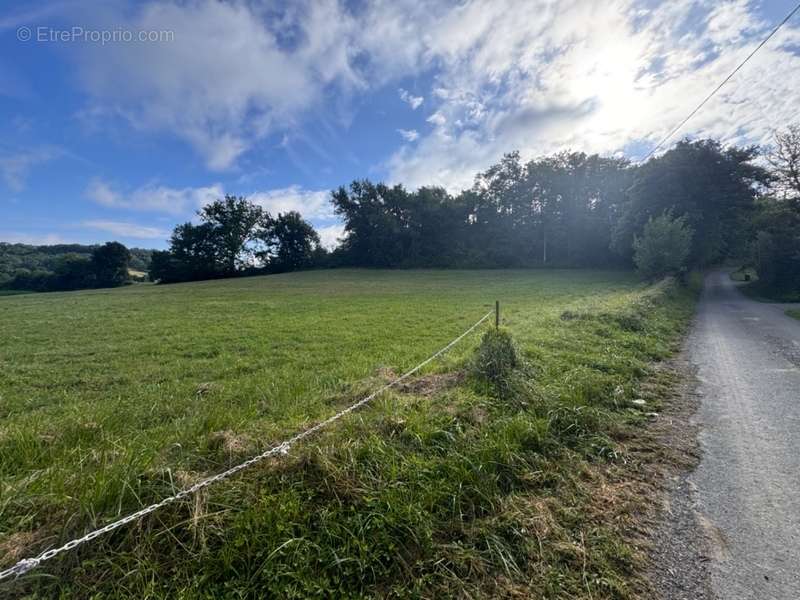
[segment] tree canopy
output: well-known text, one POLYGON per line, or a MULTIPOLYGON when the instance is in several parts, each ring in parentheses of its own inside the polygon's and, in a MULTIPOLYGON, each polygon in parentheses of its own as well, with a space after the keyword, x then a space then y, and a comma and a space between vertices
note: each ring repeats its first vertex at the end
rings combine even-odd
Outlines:
POLYGON ((497 164, 476 176, 473 187, 454 196, 439 188, 424 188, 411 192, 399 184, 391 187, 360 180, 331 194, 335 210, 345 223, 345 239, 338 252, 345 264, 376 267, 452 266, 465 267, 612 267, 632 265, 634 237, 641 234, 649 220, 667 212, 685 220, 688 227, 695 231, 687 261, 692 267, 711 264, 745 244, 749 222, 760 190, 771 181, 768 172, 754 162, 758 155, 757 148, 724 148, 714 140, 682 141, 666 153, 641 165, 632 165, 627 159, 574 152, 563 152, 523 162, 518 152, 505 155, 497 164))
MULTIPOLYGON (((133 253, 120 242, 109 242, 103 245, 89 247, 78 245, 46 246, 40 247, 0 244, 0 256, 11 262, 13 258, 24 257, 28 260, 17 260, 12 276, 1 283, 4 288, 37 291, 64 291, 88 288, 115 287, 127 283, 131 278, 129 274, 133 253)), ((151 251, 147 251, 148 258, 151 251)))
MULTIPOLYGON (((358 179, 331 192, 331 203, 345 230, 339 247, 330 255, 321 247, 318 233, 297 211, 273 215, 245 197, 226 196, 205 206, 196 213, 200 222, 179 224, 172 233, 169 250, 152 253, 150 278, 164 283, 266 272, 277 272, 324 266, 497 268, 518 267, 577 267, 622 268, 636 266, 648 276, 718 263, 725 257, 738 256, 757 266, 764 287, 800 291, 800 128, 792 126, 777 134, 771 148, 725 146, 714 140, 682 140, 664 154, 637 165, 621 157, 566 151, 525 161, 515 151, 476 176, 471 187, 456 194, 435 186, 412 189, 358 179)), ((21 270, 14 281, 35 288, 47 280, 49 286, 117 285, 126 279, 124 246, 111 244, 87 254, 69 253, 47 263, 48 272, 21 270)))
POLYGON ((650 218, 644 227, 641 236, 635 234, 633 245, 634 252, 633 259, 637 269, 642 275, 650 279, 654 279, 680 273, 686 266, 691 249, 692 239, 694 233, 687 223, 687 215, 675 218, 668 210, 661 215, 650 218))
POLYGON ((261 236, 264 247, 258 254, 263 263, 272 271, 292 271, 310 267, 319 259, 321 249, 319 236, 310 223, 304 220, 298 212, 292 211, 267 220, 261 236))
POLYGON ((167 283, 235 276, 248 273, 289 271, 314 266, 323 260, 324 255, 317 231, 296 212, 290 212, 274 217, 261 207, 242 197, 227 196, 202 208, 198 213, 201 223, 197 225, 189 222, 176 226, 170 240, 170 250, 153 252, 150 274, 152 280, 167 283))

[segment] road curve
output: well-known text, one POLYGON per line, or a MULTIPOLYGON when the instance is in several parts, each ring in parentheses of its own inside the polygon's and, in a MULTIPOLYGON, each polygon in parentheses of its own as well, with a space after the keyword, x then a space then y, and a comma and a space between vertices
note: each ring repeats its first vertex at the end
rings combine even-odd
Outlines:
POLYGON ((709 544, 709 566, 712 592, 721 600, 800 600, 800 322, 785 315, 785 306, 755 302, 745 297, 725 273, 717 272, 707 275, 695 325, 688 342, 689 359, 697 366, 701 404, 695 417, 700 425, 701 462, 688 479, 693 491, 697 519, 709 544))

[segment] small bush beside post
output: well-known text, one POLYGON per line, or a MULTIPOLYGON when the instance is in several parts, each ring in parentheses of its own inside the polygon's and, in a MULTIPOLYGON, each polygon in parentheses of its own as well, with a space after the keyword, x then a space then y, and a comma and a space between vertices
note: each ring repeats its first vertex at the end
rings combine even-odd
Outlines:
POLYGON ((520 360, 510 332, 502 328, 488 330, 483 336, 474 360, 474 369, 476 374, 494 384, 500 384, 507 380, 512 371, 520 365, 520 360))

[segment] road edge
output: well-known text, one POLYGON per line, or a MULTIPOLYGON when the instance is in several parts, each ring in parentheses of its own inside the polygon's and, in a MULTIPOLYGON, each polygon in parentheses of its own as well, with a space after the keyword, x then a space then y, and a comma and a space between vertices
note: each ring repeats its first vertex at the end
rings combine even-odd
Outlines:
POLYGON ((709 548, 708 537, 711 533, 696 508, 694 486, 690 478, 703 456, 698 436, 700 426, 695 417, 702 400, 696 367, 688 357, 694 320, 688 336, 684 339, 681 351, 663 365, 677 380, 671 390, 660 417, 651 430, 654 442, 661 446, 664 459, 661 463, 661 490, 656 502, 656 513, 648 539, 647 567, 646 576, 657 598, 664 600, 717 600, 712 590, 709 566, 709 548))

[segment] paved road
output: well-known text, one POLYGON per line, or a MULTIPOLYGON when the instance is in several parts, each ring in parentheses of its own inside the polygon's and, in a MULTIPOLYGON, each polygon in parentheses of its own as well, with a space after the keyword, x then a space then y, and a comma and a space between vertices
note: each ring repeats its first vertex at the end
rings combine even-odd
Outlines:
POLYGON ((710 567, 712 592, 721 600, 800 600, 800 322, 784 315, 785 306, 755 302, 743 296, 724 272, 708 275, 694 330, 689 340, 689 356, 698 369, 701 404, 696 417, 700 424, 701 463, 689 478, 700 523, 712 544, 710 567))

